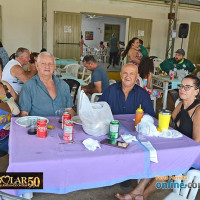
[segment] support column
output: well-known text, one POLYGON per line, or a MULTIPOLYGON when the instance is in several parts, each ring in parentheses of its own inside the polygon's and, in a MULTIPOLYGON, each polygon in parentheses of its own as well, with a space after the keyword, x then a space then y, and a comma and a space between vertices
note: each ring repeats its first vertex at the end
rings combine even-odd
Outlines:
POLYGON ((178 5, 179 0, 170 0, 170 9, 169 18, 168 35, 167 41, 166 52, 165 59, 172 58, 173 58, 174 50, 174 48, 175 38, 172 38, 173 29, 174 30, 176 30, 177 19, 178 5))
POLYGON ((47 50, 47 0, 42 0, 42 48, 46 48, 47 50))

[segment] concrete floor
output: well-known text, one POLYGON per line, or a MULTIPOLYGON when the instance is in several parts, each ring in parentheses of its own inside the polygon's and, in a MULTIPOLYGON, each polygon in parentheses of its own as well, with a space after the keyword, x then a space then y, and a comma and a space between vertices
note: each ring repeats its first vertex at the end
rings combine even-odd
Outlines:
MULTIPOLYGON (((121 194, 126 193, 132 190, 137 184, 136 180, 132 180, 132 182, 131 186, 127 189, 122 189, 119 184, 114 185, 110 187, 106 187, 87 190, 77 191, 66 194, 60 195, 55 194, 51 194, 35 193, 33 198, 31 199, 34 200, 84 200, 118 200, 115 196, 116 192, 121 194)), ((161 200, 171 192, 171 190, 160 189, 149 197, 148 200, 161 200)), ((8 162, 9 156, 7 155, 1 158, 0 159, 0 172, 5 172, 8 166, 8 162)), ((168 96, 168 101, 167 109, 171 110, 171 112, 174 108, 174 104, 171 98, 171 97, 168 96)), ((162 104, 161 99, 157 99, 157 111, 162 108, 162 104)), ((200 200, 200 192, 198 192, 198 194, 196 198, 196 200, 200 200)), ((116 69, 118 68, 112 69, 110 66, 109 71, 116 71, 120 69, 116 69)), ((104 64, 105 70, 108 64, 104 64)))

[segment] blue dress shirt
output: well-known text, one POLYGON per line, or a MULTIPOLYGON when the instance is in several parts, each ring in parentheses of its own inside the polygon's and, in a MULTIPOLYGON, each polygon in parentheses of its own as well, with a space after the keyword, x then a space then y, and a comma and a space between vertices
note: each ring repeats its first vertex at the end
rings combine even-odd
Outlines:
POLYGON ((98 101, 105 101, 110 105, 113 115, 118 114, 134 114, 136 113, 136 109, 141 105, 141 106, 144 111, 144 113, 146 113, 154 117, 155 117, 155 113, 153 109, 153 105, 148 92, 140 86, 136 85, 133 88, 129 93, 127 98, 125 101, 125 96, 122 90, 122 84, 123 83, 119 82, 109 86, 100 97, 98 101))
POLYGON ((56 90, 56 98, 52 99, 48 91, 43 83, 40 79, 38 75, 35 75, 33 78, 26 82, 22 88, 21 93, 20 91, 19 102, 20 110, 26 111, 29 112, 30 117, 31 116, 55 116, 56 109, 57 110, 63 108, 69 108, 73 107, 73 104, 68 84, 63 81, 63 80, 59 79, 53 75, 53 80, 55 84, 56 90))

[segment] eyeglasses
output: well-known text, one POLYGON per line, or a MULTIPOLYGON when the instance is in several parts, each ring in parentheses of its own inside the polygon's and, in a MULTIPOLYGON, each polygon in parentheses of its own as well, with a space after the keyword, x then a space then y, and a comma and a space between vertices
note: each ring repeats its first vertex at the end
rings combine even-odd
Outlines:
POLYGON ((55 65, 51 63, 41 63, 41 65, 45 67, 45 66, 49 66, 50 67, 55 65))
POLYGON ((180 89, 185 89, 183 90, 188 91, 192 88, 190 87, 195 87, 190 85, 185 85, 179 84, 178 87, 180 89))

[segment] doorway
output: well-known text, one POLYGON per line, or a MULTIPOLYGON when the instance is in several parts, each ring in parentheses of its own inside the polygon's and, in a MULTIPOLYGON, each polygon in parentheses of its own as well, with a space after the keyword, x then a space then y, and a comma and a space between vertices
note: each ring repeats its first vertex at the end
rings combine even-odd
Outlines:
POLYGON ((53 45, 54 56, 59 58, 74 59, 79 61, 80 57, 80 48, 81 28, 81 14, 77 13, 58 12, 54 12, 54 41, 53 45))
POLYGON ((200 23, 193 22, 191 23, 190 32, 188 48, 187 58, 194 64, 196 64, 200 63, 200 34, 199 36, 200 30, 200 23))

